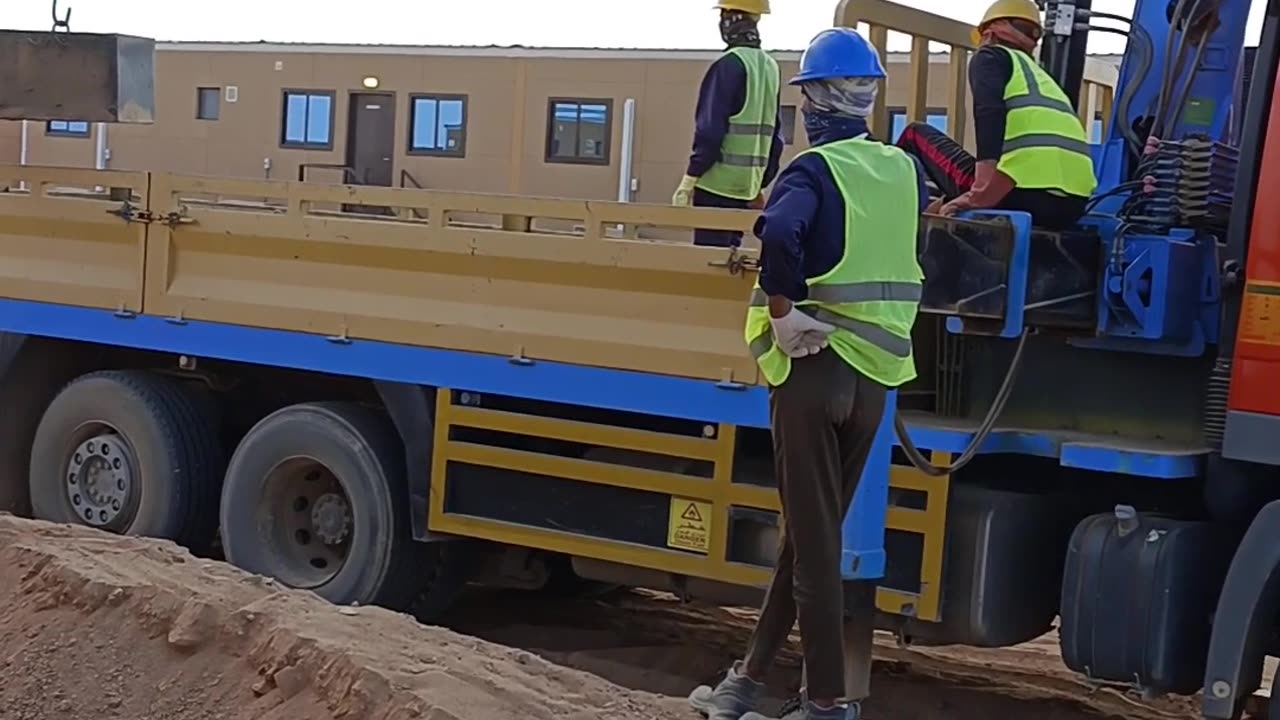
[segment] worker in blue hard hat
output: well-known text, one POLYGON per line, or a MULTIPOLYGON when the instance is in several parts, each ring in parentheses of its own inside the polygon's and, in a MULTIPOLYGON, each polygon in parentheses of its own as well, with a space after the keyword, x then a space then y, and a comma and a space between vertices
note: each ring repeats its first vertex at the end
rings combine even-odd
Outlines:
POLYGON ((716 687, 702 686, 690 695, 690 703, 713 720, 761 719, 754 711, 768 671, 798 618, 807 676, 803 702, 786 720, 846 720, 858 717, 858 698, 846 698, 842 632, 845 610, 840 569, 843 523, 884 413, 887 391, 915 378, 911 333, 921 293, 923 276, 917 260, 917 225, 929 198, 921 166, 903 150, 870 137, 866 123, 886 74, 875 48, 853 29, 839 28, 819 33, 802 56, 799 74, 790 82, 802 89, 804 126, 811 146, 783 170, 753 231, 761 243, 761 269, 748 312, 745 338, 769 386, 775 467, 784 521, 783 538, 772 581, 746 654, 716 687))
POLYGON ((994 208, 1029 212, 1037 226, 1053 229, 1067 229, 1078 221, 1097 185, 1087 135, 1065 92, 1031 55, 1043 34, 1040 10, 1034 0, 994 0, 972 34, 978 48, 970 60, 969 73, 977 151, 976 158, 942 132, 925 123, 908 124, 897 141, 899 146, 921 159, 931 179, 944 196, 931 209, 949 216, 961 211, 994 208))
MULTIPOLYGON (((780 74, 776 61, 762 49, 758 23, 762 15, 770 13, 769 0, 718 0, 716 7, 720 14, 720 34, 728 48, 708 69, 702 81, 696 108, 693 147, 686 171, 672 197, 673 205, 742 209, 761 206, 762 192, 777 175, 784 144, 780 129, 780 74)), ((698 245, 730 247, 740 245, 742 233, 718 230, 696 230, 693 240, 698 245)))

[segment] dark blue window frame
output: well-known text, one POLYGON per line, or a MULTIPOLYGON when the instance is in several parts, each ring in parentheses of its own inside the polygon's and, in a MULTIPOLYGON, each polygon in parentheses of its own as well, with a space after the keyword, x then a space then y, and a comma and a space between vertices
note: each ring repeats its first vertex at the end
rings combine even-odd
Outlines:
POLYGON ((331 150, 334 145, 335 95, 334 91, 288 89, 283 92, 281 119, 281 147, 298 149, 331 150))
POLYGON ((468 116, 468 96, 453 94, 412 94, 410 98, 410 119, 408 133, 408 154, 420 156, 465 157, 468 116), (456 115, 456 122, 452 122, 452 116, 456 115))
POLYGON ((86 138, 90 136, 90 124, 86 121, 54 120, 49 120, 46 125, 46 135, 69 137, 86 138))
POLYGON ((548 100, 546 143, 544 162, 556 164, 611 165, 612 120, 613 100, 609 99, 554 97, 548 100), (599 142, 598 154, 583 152, 582 133, 584 126, 596 129, 594 133, 598 135, 592 142, 599 142), (557 137, 557 126, 572 128, 569 146, 561 147, 562 138, 557 137))
MULTIPOLYGON (((908 123, 906 117, 906 108, 894 107, 889 109, 891 133, 891 142, 896 143, 908 123)), ((927 110, 925 122, 929 125, 945 133, 948 128, 948 117, 945 109, 932 108, 927 110)), ((956 140, 963 143, 963 137, 956 140)))

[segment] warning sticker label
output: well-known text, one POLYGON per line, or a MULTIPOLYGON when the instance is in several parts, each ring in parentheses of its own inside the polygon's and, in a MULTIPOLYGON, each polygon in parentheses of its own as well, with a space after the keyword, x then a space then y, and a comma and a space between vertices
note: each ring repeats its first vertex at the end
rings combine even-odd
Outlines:
POLYGON ((1239 336, 1239 341, 1268 345, 1280 345, 1280 287, 1250 283, 1245 290, 1239 336))
POLYGON ((706 554, 710 548, 710 535, 712 506, 708 503, 672 496, 671 500, 668 533, 668 545, 674 548, 706 554))

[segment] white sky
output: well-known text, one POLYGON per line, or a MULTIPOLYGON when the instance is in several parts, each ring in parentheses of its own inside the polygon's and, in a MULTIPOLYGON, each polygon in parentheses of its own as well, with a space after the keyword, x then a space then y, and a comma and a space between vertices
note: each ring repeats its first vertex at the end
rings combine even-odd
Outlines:
MULTIPOLYGON (((720 48, 713 0, 356 0, 214 0, 60 0, 60 8, 73 7, 71 28, 82 32, 115 32, 146 36, 160 40, 269 41, 389 44, 510 45, 568 47, 720 48)), ((773 12, 761 25, 765 48, 801 50, 812 36, 832 23, 836 0, 772 0, 773 12)), ((52 25, 49 0, 5 0, 4 25, 19 29, 44 29, 52 25)), ((924 10, 969 22, 979 19, 989 0, 899 0, 924 10)), ((1121 52, 1122 37, 1095 32, 1090 45, 1091 52, 1121 52)), ((1095 0, 1095 10, 1128 15, 1133 9, 1133 0, 1095 0)), ((1265 2, 1257 0, 1250 12, 1248 42, 1256 43, 1265 2)), ((891 36, 891 49, 904 42, 891 36)))

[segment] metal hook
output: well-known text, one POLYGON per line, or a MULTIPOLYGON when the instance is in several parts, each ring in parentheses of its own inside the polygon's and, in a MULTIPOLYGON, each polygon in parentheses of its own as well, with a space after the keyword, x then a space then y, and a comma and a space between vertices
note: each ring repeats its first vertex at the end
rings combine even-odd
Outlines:
POLYGON ((52 6, 51 11, 53 23, 52 31, 56 32, 60 29, 70 33, 69 23, 72 11, 72 8, 68 7, 60 19, 58 8, 59 0, 52 0, 52 6))

